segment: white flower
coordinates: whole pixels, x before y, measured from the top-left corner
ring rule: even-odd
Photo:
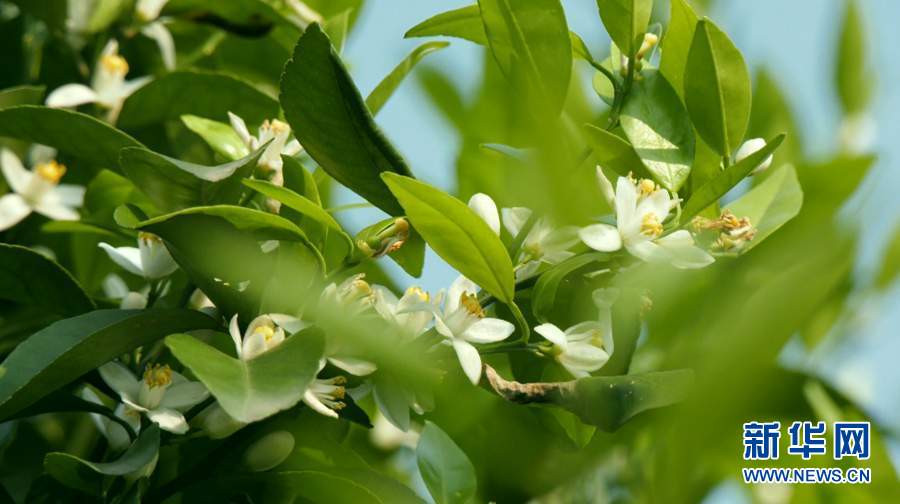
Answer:
[[[137,14],[141,21],[148,22],[156,20],[159,17],[160,13],[169,0],[138,0],[135,9]]]
[[[408,288],[399,300],[388,288],[379,285],[372,287],[374,298],[374,308],[382,317],[398,326],[404,336],[415,337],[423,333],[433,318],[433,311],[430,306],[431,300],[429,294],[418,287],[413,286]]]
[[[514,332],[514,326],[505,320],[487,317],[476,297],[478,286],[463,276],[459,276],[450,286],[442,310],[436,309],[434,314],[435,328],[452,346],[466,375],[473,384],[477,384],[480,379],[482,368],[480,354],[471,343],[490,343],[504,340]]]
[[[604,196],[609,199],[616,212],[616,226],[600,223],[584,227],[578,232],[583,242],[593,249],[604,252],[613,252],[625,247],[629,253],[647,262],[669,263],[678,268],[697,268],[706,266],[714,262],[714,257],[695,245],[692,235],[686,230],[678,230],[663,236],[663,223],[669,215],[673,202],[668,192],[646,178],[636,182],[627,177],[619,177],[614,193],[609,182],[598,167],[598,176]]]
[[[546,218],[540,218],[534,225],[523,240],[521,249],[517,257],[516,278],[520,280],[535,274],[542,263],[557,264],[575,255],[569,249],[578,243],[578,229],[572,225],[555,229]],[[499,213],[495,202],[487,195],[480,192],[471,197],[468,204],[471,209],[485,221],[495,234],[500,235],[501,215],[503,226],[513,237],[517,236],[531,215],[531,210],[523,207],[503,208]]]
[[[301,399],[303,403],[318,413],[328,417],[337,418],[340,416],[336,413],[346,406],[341,400],[345,397],[346,391],[344,386],[346,379],[342,376],[337,376],[332,378],[324,379],[315,378],[306,391]],[[320,361],[319,371],[324,368],[325,360]]]
[[[98,371],[103,379],[120,397],[125,406],[121,418],[125,419],[137,432],[140,428],[139,414],[143,414],[162,429],[173,433],[182,434],[188,431],[188,425],[182,413],[206,399],[209,394],[207,390],[201,383],[189,381],[166,366],[148,366],[145,370],[142,380],[138,380],[127,367],[115,362],[110,362],[100,367]]]
[[[146,288],[141,291],[131,291],[122,278],[114,274],[109,274],[104,278],[102,286],[105,295],[111,299],[120,301],[120,309],[142,309],[146,308],[148,301],[148,293]]]
[[[99,243],[99,247],[103,249],[115,263],[129,272],[150,280],[156,280],[170,275],[177,269],[177,265],[172,258],[166,247],[158,236],[147,232],[140,232],[138,236],[138,247],[114,247],[104,242]]]
[[[84,196],[84,187],[58,183],[66,171],[66,167],[54,161],[43,162],[36,165],[32,171],[25,169],[18,157],[9,150],[3,149],[0,152],[0,168],[12,191],[11,193],[0,196],[0,231],[7,229],[18,223],[34,211],[54,220],[78,220],[79,216],[75,209],[82,204]]]
[[[283,182],[282,168],[283,162],[280,155],[295,156],[302,150],[300,143],[295,139],[288,141],[291,131],[289,125],[279,120],[275,119],[264,121],[260,127],[257,136],[251,135],[243,119],[228,111],[229,118],[232,127],[250,151],[254,151],[270,140],[272,141],[260,157],[258,165],[265,170],[273,173],[272,182],[281,186]]]
[[[754,138],[744,142],[737,151],[735,155],[735,162],[740,162],[766,146],[765,140],[761,138]],[[751,174],[756,174],[766,170],[772,163],[773,159],[773,155],[771,154],[752,170]]]
[[[118,54],[118,42],[112,38],[104,48],[94,71],[94,75],[90,87],[79,83],[66,84],[52,91],[46,100],[47,107],[72,107],[88,103],[95,103],[110,110],[108,117],[109,122],[115,122],[124,100],[137,89],[149,81],[149,76],[128,81],[124,80],[130,68],[126,60]]]
[[[253,319],[242,336],[238,323],[238,317],[236,313],[232,318],[229,325],[229,332],[234,342],[238,358],[242,360],[250,360],[280,345],[285,339],[285,330],[275,322],[272,315],[261,315]]]
[[[160,50],[161,57],[166,69],[171,70],[175,68],[176,55],[173,37],[162,21],[158,19],[161,12],[169,0],[138,0],[136,4],[135,10],[138,20],[145,24],[141,28],[141,33],[151,39],[155,41]]]

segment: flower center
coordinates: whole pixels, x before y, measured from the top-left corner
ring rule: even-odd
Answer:
[[[648,213],[643,216],[640,229],[640,232],[646,236],[654,238],[660,236],[663,231],[663,227],[659,221],[658,217],[653,213]]]
[[[641,196],[648,196],[654,193],[658,189],[656,184],[652,180],[648,179],[641,179],[637,185],[639,192]]]
[[[416,286],[410,286],[406,291],[407,295],[415,296],[419,301],[424,302],[428,302],[430,299],[430,295],[422,289]]]
[[[66,172],[66,167],[54,160],[47,162],[38,164],[33,170],[44,180],[56,185]]]
[[[460,295],[460,305],[464,307],[470,315],[480,318],[484,318],[485,313],[475,295],[465,292]]]
[[[129,66],[126,60],[122,56],[115,54],[109,54],[102,57],[100,62],[104,69],[111,74],[123,77],[129,72]]]
[[[602,347],[604,343],[603,333],[599,330],[591,330],[590,337],[590,341],[591,345],[598,347]]]
[[[143,380],[149,388],[166,387],[172,382],[172,372],[168,365],[162,365],[156,364],[146,368],[143,376]]]
[[[254,334],[258,334],[263,336],[265,341],[268,342],[273,338],[275,334],[275,330],[273,326],[269,324],[266,324],[258,326],[253,330]]]
[[[289,125],[277,119],[273,119],[269,125],[272,132],[276,135],[284,133],[289,133],[290,129]]]
[[[158,236],[152,233],[141,231],[143,232],[139,232],[138,237],[139,240],[147,245],[158,244],[162,244],[162,239]]]

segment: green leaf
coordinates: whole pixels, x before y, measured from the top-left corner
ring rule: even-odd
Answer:
[[[741,249],[742,253],[756,246],[767,237],[798,214],[803,204],[803,191],[798,180],[795,168],[791,165],[784,165],[769,176],[761,183],[739,198],[725,207],[738,217],[748,217],[756,230],[754,238]]]
[[[532,291],[531,298],[532,313],[539,322],[546,322],[550,319],[550,315],[559,304],[566,304],[565,297],[572,290],[567,283],[575,273],[594,263],[609,261],[609,255],[595,252],[574,256],[554,266],[538,277],[537,281]]]
[[[404,34],[404,38],[439,36],[447,36],[461,38],[488,47],[488,39],[481,21],[480,9],[478,5],[471,5],[438,14],[416,25]]]
[[[373,397],[379,411],[394,425],[401,430],[406,431],[410,430],[410,412],[409,414],[410,403],[407,390],[403,386],[394,376],[383,370],[381,370],[373,377]]]
[[[0,91],[0,109],[18,105],[37,105],[41,103],[44,95],[45,90],[44,86],[21,85],[1,90]]]
[[[155,341],[171,333],[216,327],[216,321],[197,311],[178,309],[152,309],[148,310],[99,310],[59,321],[34,334],[16,348],[0,366],[0,422],[56,390],[123,353]]]
[[[94,304],[71,274],[54,261],[35,251],[25,247],[0,243],[0,298],[29,306],[35,306],[54,314],[66,317],[74,316],[93,310]]]
[[[725,170],[693,192],[681,214],[681,221],[686,222],[709,206],[717,202],[723,196],[746,177],[781,144],[785,136],[781,134],[768,142],[765,147],[752,154],[740,162],[730,166]]]
[[[641,81],[636,82],[628,96],[621,114],[621,124],[635,151],[654,178],[664,187],[672,192],[677,192],[688,178],[694,157],[694,131],[682,104],[672,87],[658,71],[646,71]]]
[[[184,115],[180,118],[187,128],[201,137],[214,151],[227,159],[236,160],[249,154],[249,150],[233,128],[228,124],[193,115]]]
[[[586,123],[585,128],[587,139],[593,150],[595,158],[600,166],[611,170],[622,176],[626,176],[630,173],[643,171],[644,167],[643,163],[636,153],[632,145],[620,137],[605,130]]]
[[[162,237],[176,262],[227,317],[238,312],[242,320],[247,322],[260,313],[280,313],[297,314],[324,270],[324,263],[320,254],[311,246],[302,230],[286,219],[269,213],[242,207],[223,205],[191,208],[162,216],[140,223],[136,228],[147,230]]]
[[[21,105],[0,110],[0,136],[7,136],[33,143],[38,143],[54,147],[61,152],[97,165],[115,170],[119,169],[119,151],[126,147],[139,147],[143,145],[130,136],[95,118],[78,112],[32,105]]]
[[[325,502],[371,504],[420,504],[424,502],[404,485],[371,469],[347,469],[329,468],[324,470],[271,471],[251,476],[234,478],[233,486],[245,494],[248,487],[258,489],[261,497],[258,502]]]
[[[486,366],[486,375],[493,389],[502,397],[510,401],[522,404],[537,403],[550,403],[561,407],[575,414],[586,424],[594,425],[607,432],[615,431],[629,420],[640,413],[678,403],[685,398],[694,378],[693,371],[685,369],[615,376],[594,376],[566,382],[534,383],[523,384],[505,380],[491,367]]]
[[[132,427],[123,419],[116,415],[114,411],[105,406],[82,398],[73,394],[69,387],[63,387],[25,408],[20,410],[12,416],[6,419],[7,421],[49,413],[66,412],[84,412],[102,415],[120,425],[134,440],[136,436]]]
[[[386,255],[394,261],[410,275],[417,278],[421,276],[424,264],[425,248],[425,242],[420,235],[415,229],[410,229],[409,236],[404,244],[398,249]],[[355,240],[358,244],[359,240],[365,241],[380,231],[393,224],[396,218],[389,218],[375,223],[363,229],[356,235]]]
[[[841,105],[845,114],[850,115],[857,114],[864,111],[868,105],[872,96],[873,86],[873,73],[868,67],[866,55],[866,31],[857,0],[848,0],[843,18],[843,22],[837,44],[835,75],[836,86]]]
[[[494,234],[488,225],[463,202],[423,182],[393,174],[384,174],[382,177],[400,202],[412,224],[436,253],[461,273],[503,302],[508,304],[512,301],[514,293],[514,278],[511,260],[498,236]]]
[[[722,156],[730,156],[739,147],[747,128],[751,107],[751,84],[748,70],[742,55],[725,33],[705,17],[697,23],[684,73],[684,86],[685,102],[693,124],[704,141]]]
[[[686,0],[670,0],[670,14],[669,23],[660,46],[661,51],[660,72],[672,85],[679,97],[684,99],[684,77],[689,53],[698,20],[697,15]]]
[[[252,85],[229,75],[197,71],[176,71],[155,79],[140,88],[125,100],[117,124],[123,128],[135,128],[177,119],[183,115],[194,115],[216,120],[228,121],[227,112],[229,111],[241,117],[249,124],[259,124],[264,120],[278,117],[279,111],[278,102]]]
[[[416,48],[387,75],[366,98],[366,105],[372,115],[377,115],[378,113],[418,62],[427,55],[449,46],[449,42],[442,42],[438,41],[424,43]]]
[[[416,448],[416,458],[418,466],[429,492],[437,504],[463,504],[470,501],[474,497],[477,487],[475,468],[464,453],[445,432],[432,422],[426,421],[425,427],[422,432],[419,442]]]
[[[649,23],[653,5],[653,0],[597,0],[598,7],[601,19],[613,42],[629,56],[634,55],[640,47],[643,41],[643,37]]]
[[[242,191],[241,180],[251,174],[267,145],[241,159],[217,166],[206,166],[183,161],[154,152],[144,148],[126,148],[121,151],[120,163],[126,175],[153,203],[156,207],[165,212],[171,212],[195,206],[238,202]]]
[[[558,0],[479,0],[481,15],[492,54],[507,78],[524,93],[524,98],[552,115],[558,114],[562,108],[568,92],[572,63],[572,48],[564,12]]]
[[[299,402],[318,371],[319,362],[324,352],[324,336],[315,329],[306,329],[291,336],[275,348],[253,359],[245,361],[233,358],[189,335],[177,333],[166,338],[166,344],[176,358],[187,367],[203,382],[225,411],[236,420],[247,423],[254,422],[291,407]]]
[[[127,476],[140,470],[153,462],[159,451],[160,439],[159,427],[152,425],[143,431],[137,440],[117,459],[111,462],[99,463],[87,461],[68,453],[58,452],[48,453],[44,459],[44,470],[58,481],[71,488],[96,496],[101,496],[105,495],[104,484],[105,476]]]
[[[286,64],[281,83],[281,101],[286,117],[299,141],[310,155],[324,170],[338,181],[391,215],[402,215],[402,208],[378,176],[383,172],[394,172],[406,175],[411,175],[406,163],[377,127],[360,94],[327,37],[316,24],[311,24],[297,43],[292,60]]]

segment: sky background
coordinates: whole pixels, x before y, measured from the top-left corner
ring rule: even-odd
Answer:
[[[709,15],[724,28],[744,54],[752,70],[765,66],[782,86],[804,137],[808,155],[814,158],[828,157],[834,150],[840,118],[833,82],[834,53],[845,3],[841,0],[718,0]],[[857,267],[857,277],[865,284],[880,263],[886,241],[900,222],[900,201],[895,192],[900,185],[900,126],[895,116],[900,109],[900,88],[891,84],[900,81],[900,67],[898,63],[900,2],[893,0],[860,0],[867,28],[871,67],[877,69],[877,91],[870,111],[877,126],[874,148],[880,159],[844,216],[861,225],[863,236]],[[849,396],[854,397],[895,434],[900,433],[900,367],[895,364],[900,351],[900,285],[879,297],[856,295],[857,315],[843,323],[849,335],[810,356],[795,346],[788,349],[784,358],[795,365],[810,366]],[[357,84],[365,94],[423,39],[404,40],[401,35],[415,24],[438,13],[473,3],[469,0],[368,0],[344,52]],[[436,112],[414,79],[407,80],[376,119],[407,160],[417,177],[451,192],[455,190],[455,158],[460,139]],[[452,38],[450,47],[428,57],[427,63],[447,69],[465,95],[475,90],[484,53],[480,46]],[[581,35],[595,54],[604,54],[609,43],[593,0],[563,0],[570,27]],[[423,278],[416,281],[385,260],[401,284],[417,283],[432,291],[448,286],[457,273],[429,251]],[[340,216],[354,232],[379,218],[376,210],[349,211]],[[358,201],[346,192],[338,196],[338,204]],[[895,443],[895,453],[900,454],[900,443]]]

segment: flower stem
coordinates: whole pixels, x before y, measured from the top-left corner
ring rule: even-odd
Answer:
[[[507,305],[510,309],[522,335],[521,341],[526,344],[527,344],[530,338],[530,328],[523,314],[514,301],[512,301]]]

